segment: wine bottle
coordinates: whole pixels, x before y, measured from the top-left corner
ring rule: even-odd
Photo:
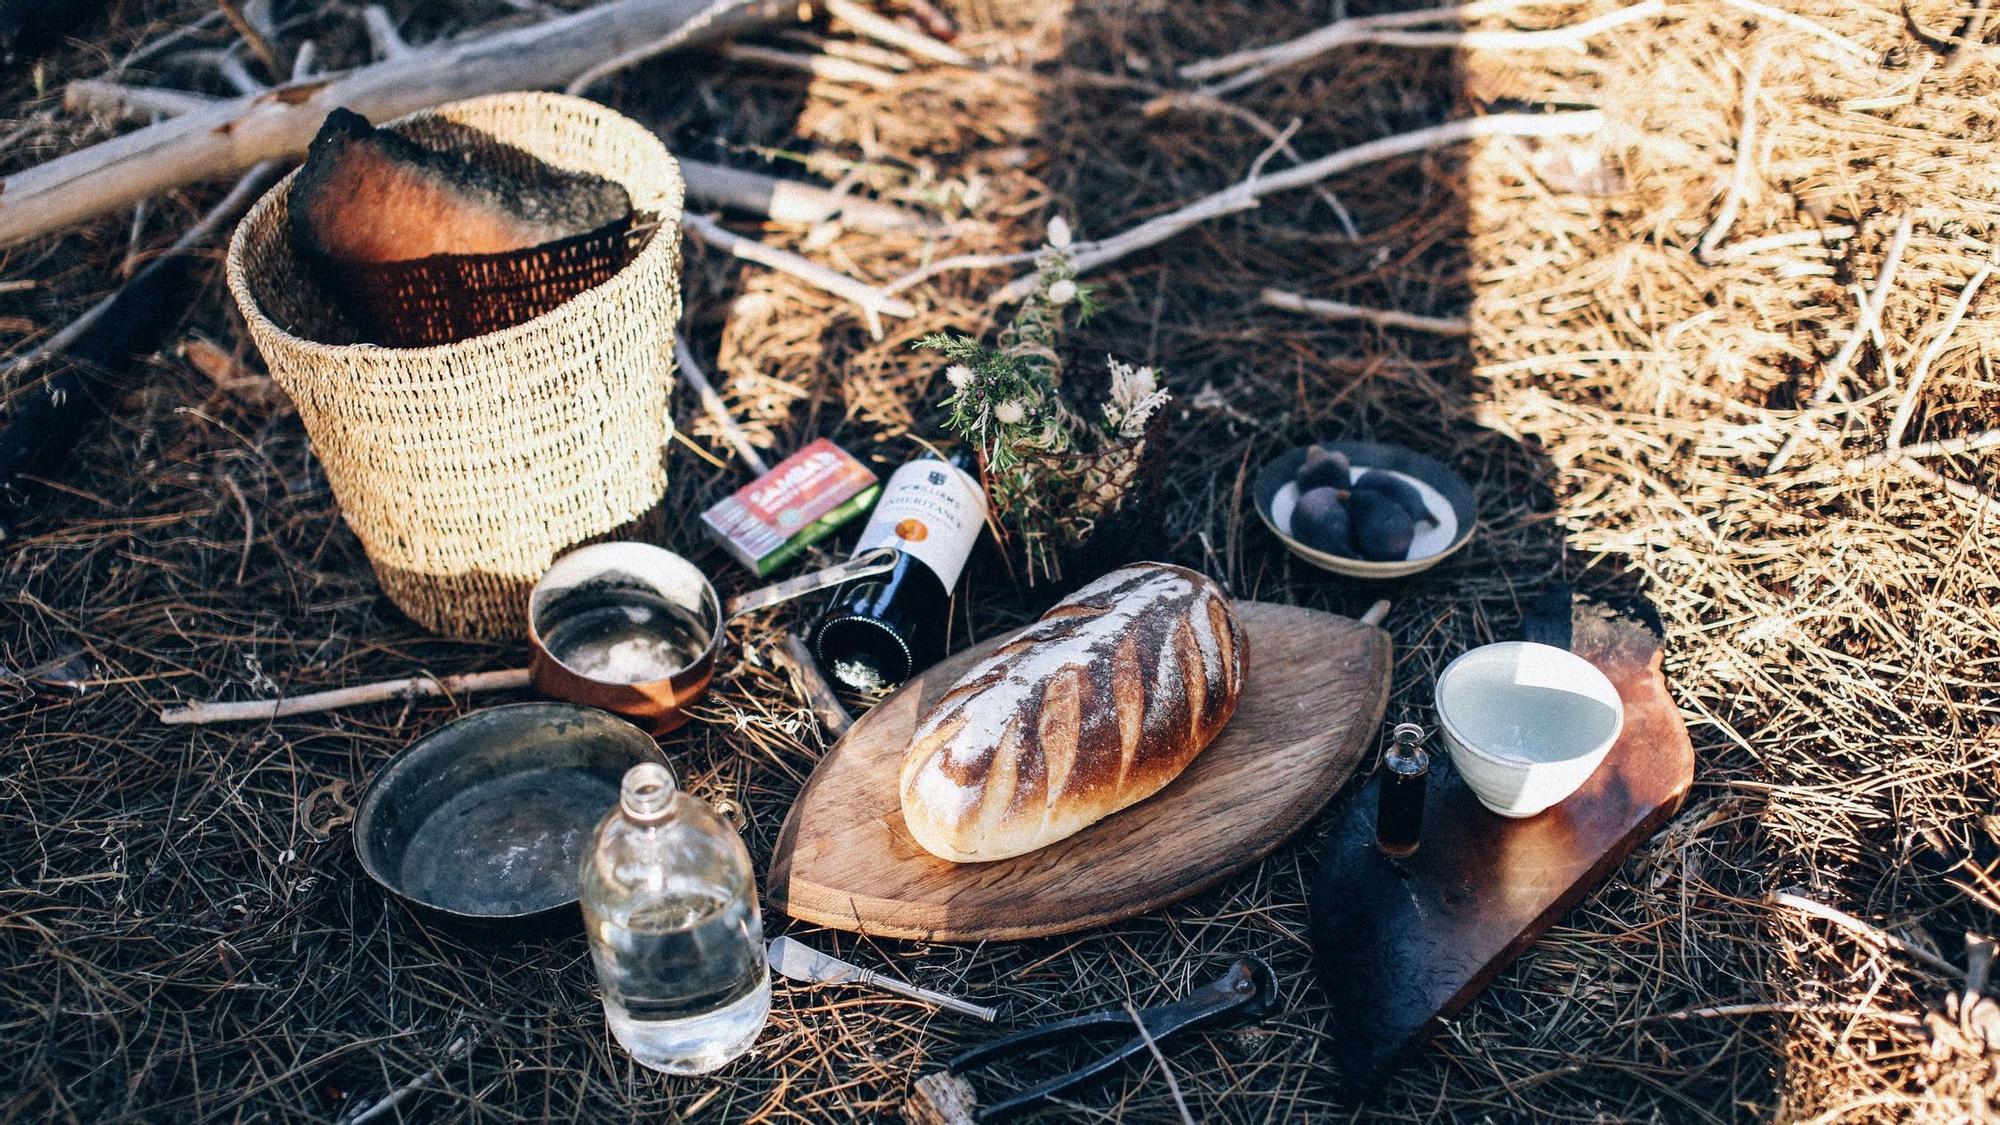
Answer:
[[[813,650],[822,668],[838,682],[861,691],[892,687],[943,658],[951,593],[985,521],[987,500],[977,478],[968,471],[974,464],[970,450],[961,449],[948,461],[927,458],[905,464],[891,476],[858,542],[856,555],[887,545],[899,551],[893,570],[841,586],[813,630]]]

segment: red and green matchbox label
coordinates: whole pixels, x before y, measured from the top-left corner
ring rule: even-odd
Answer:
[[[880,490],[876,474],[825,437],[806,445],[769,471],[702,514],[708,533],[733,557],[764,577],[852,518],[868,509]]]

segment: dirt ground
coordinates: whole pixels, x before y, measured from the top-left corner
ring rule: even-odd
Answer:
[[[1576,43],[1353,43],[1204,99],[1178,67],[1402,5],[1396,0],[972,0],[951,6],[973,69],[868,56],[887,79],[873,86],[694,52],[627,71],[591,94],[656,128],[678,154],[857,189],[953,221],[944,239],[730,220],[733,227],[877,283],[944,255],[1029,249],[1056,215],[1101,238],[1242,179],[1392,134],[1493,110],[1596,106],[1607,122],[1588,139],[1447,146],[1368,165],[1206,223],[1096,272],[1107,308],[1075,346],[1159,366],[1173,391],[1159,556],[1216,574],[1238,595],[1354,614],[1386,595],[1397,654],[1389,721],[1426,721],[1434,673],[1470,645],[1517,635],[1523,610],[1549,581],[1653,602],[1667,628],[1669,682],[1698,749],[1695,786],[1682,812],[1370,1097],[1346,1098],[1328,1084],[1327,1003],[1308,971],[1304,897],[1316,826],[1240,877],[1151,916],[1068,937],[973,947],[867,940],[766,918],[841,955],[1004,1008],[1010,1024],[1177,996],[1243,953],[1269,959],[1286,985],[1286,1010],[1260,1026],[1202,1037],[1084,1092],[1032,1119],[1148,1122],[1197,1121],[1984,1121],[2000,1096],[2000,1024],[1987,971],[2000,910],[2000,535],[2000,385],[1988,357],[2000,342],[1998,28],[1975,1],[1674,0]],[[383,599],[288,403],[270,385],[216,276],[181,334],[232,357],[223,386],[177,346],[164,353],[0,544],[0,861],[0,1119],[28,1121],[339,1120],[884,1120],[923,1073],[988,1029],[871,993],[778,985],[771,1024],[754,1053],[709,1079],[669,1080],[632,1066],[608,1039],[579,937],[483,944],[414,920],[361,874],[345,825],[357,787],[396,749],[486,699],[390,704],[234,727],[161,727],[160,707],[523,664],[526,645],[431,638]],[[938,425],[939,364],[909,344],[929,331],[991,332],[1005,269],[949,271],[907,293],[920,310],[874,338],[855,308],[791,278],[689,247],[688,340],[755,437],[777,452],[824,434],[891,466]],[[1245,507],[1246,478],[1269,456],[1316,437],[1395,440],[1449,461],[1475,486],[1482,523],[1465,552],[1386,589],[1336,579],[1292,559]],[[0,171],[11,173],[132,127],[62,105],[64,83],[91,77],[225,94],[214,52],[246,53],[224,4],[120,2],[46,55],[0,72]],[[792,617],[755,622],[691,725],[664,743],[686,788],[736,811],[759,866],[825,740],[771,649]],[[0,357],[21,353],[70,320],[221,197],[220,182],[0,252]],[[700,537],[692,515],[746,479],[688,393],[679,396],[691,448],[674,447],[660,535],[741,590],[752,582]],[[358,5],[276,3],[279,47],[312,39],[331,68],[366,57]],[[1015,588],[991,552],[977,557],[954,620],[977,636],[1034,615],[1048,594]],[[1470,322],[1469,336],[1318,319],[1261,305],[1264,288]],[[499,2],[390,6],[412,42],[526,14]],[[1475,31],[1572,28],[1625,4],[1516,4],[1469,21]],[[836,49],[864,40],[822,20],[808,29]],[[822,45],[779,32],[758,42],[797,53]],[[47,370],[9,376],[15,404]]]

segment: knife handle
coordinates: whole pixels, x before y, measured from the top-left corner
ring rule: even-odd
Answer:
[[[882,990],[936,1005],[987,1022],[993,1022],[997,1015],[995,1008],[978,1005],[952,996],[915,986],[870,970],[862,970],[864,982]]]

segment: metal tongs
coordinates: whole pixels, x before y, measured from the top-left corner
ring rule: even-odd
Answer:
[[[973,1107],[968,1086],[960,1076],[967,1070],[1086,1033],[1132,1028],[1134,1016],[1128,1009],[1105,1010],[1031,1027],[964,1052],[949,1061],[942,1073],[932,1075],[917,1084],[918,1098],[929,1098],[937,1121],[1001,1121],[1041,1101],[1075,1087],[1148,1050],[1147,1038],[1157,1047],[1186,1029],[1217,1027],[1263,1019],[1282,1008],[1275,972],[1261,959],[1245,958],[1235,961],[1223,976],[1198,988],[1182,1000],[1138,1010],[1136,1016],[1146,1035],[1135,1035],[1097,1059],[990,1106]]]

